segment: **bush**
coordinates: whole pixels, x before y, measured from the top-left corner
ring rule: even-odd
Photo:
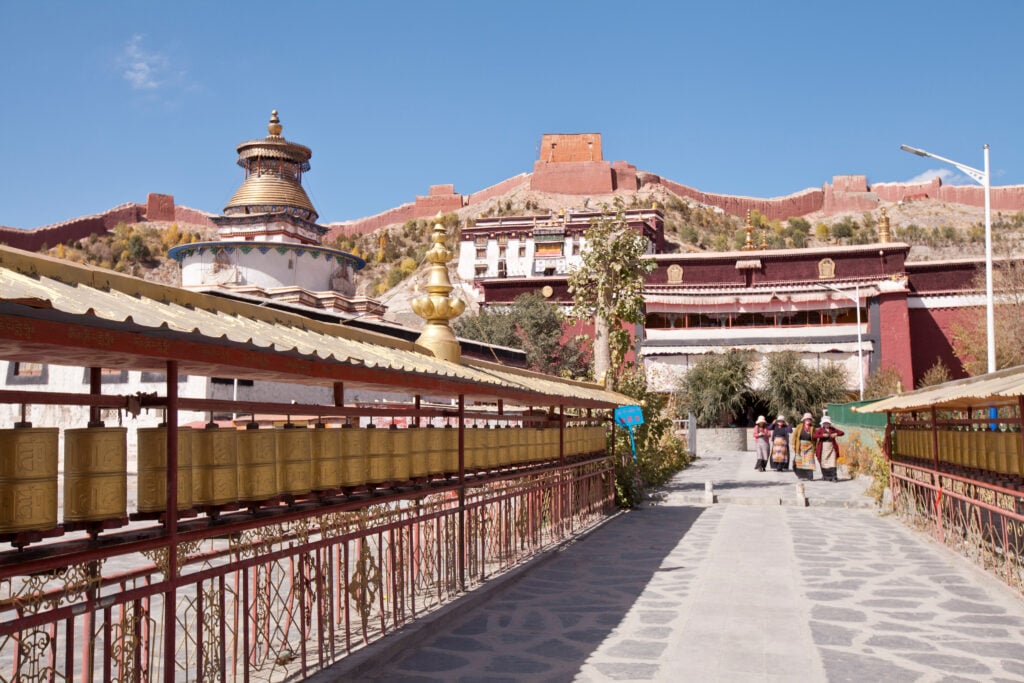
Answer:
[[[873,480],[866,493],[874,499],[877,505],[882,503],[885,491],[889,488],[890,480],[890,471],[889,464],[884,454],[879,448],[865,444],[861,439],[860,430],[852,430],[845,436],[841,451],[842,457],[852,478],[862,475],[871,476]]]
[[[617,457],[616,468],[616,503],[623,508],[631,508],[640,503],[640,491],[637,486],[637,469],[645,487],[661,485],[674,474],[689,465],[691,458],[684,445],[674,434],[672,420],[666,409],[668,400],[665,395],[649,392],[643,370],[634,367],[618,378],[616,390],[635,399],[642,409],[645,423],[634,428],[634,436],[637,452],[637,461],[634,465],[627,429],[614,427],[614,451]]]

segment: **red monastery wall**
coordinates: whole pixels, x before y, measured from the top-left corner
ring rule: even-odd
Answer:
[[[661,179],[661,184],[675,193],[701,203],[718,207],[732,215],[745,217],[748,210],[756,210],[770,220],[782,220],[794,216],[800,216],[820,210],[823,204],[823,190],[810,189],[785,197],[765,199],[708,193],[693,189],[670,180]]]
[[[193,209],[175,206],[172,195],[149,194],[146,204],[132,203],[123,204],[99,214],[81,217],[29,230],[10,227],[0,227],[0,243],[30,251],[37,251],[46,246],[51,247],[57,244],[84,239],[94,234],[101,234],[112,230],[120,223],[132,224],[147,221],[179,222],[214,227],[210,214]]]

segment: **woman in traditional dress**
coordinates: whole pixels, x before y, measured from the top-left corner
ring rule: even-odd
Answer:
[[[814,436],[816,443],[816,454],[821,466],[823,480],[837,482],[837,460],[840,454],[839,448],[836,438],[844,435],[843,431],[832,426],[829,415],[822,416],[820,427],[815,431]]]
[[[793,429],[787,424],[784,416],[779,414],[771,429],[772,450],[771,453],[771,466],[774,471],[784,471],[788,469],[789,465],[789,439]]]
[[[766,466],[770,456],[770,450],[771,430],[768,426],[765,417],[762,415],[757,418],[753,433],[756,450],[756,457],[755,470],[762,472],[766,471]]]
[[[792,441],[792,448],[794,452],[794,470],[798,478],[806,480],[813,480],[816,466],[816,444],[814,438],[813,416],[809,413],[805,413],[800,424],[793,430]]]

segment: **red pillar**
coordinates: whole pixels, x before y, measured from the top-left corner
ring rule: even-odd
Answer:
[[[910,339],[909,318],[906,289],[892,292],[882,292],[878,295],[879,307],[880,367],[884,369],[891,368],[897,370],[904,390],[908,391],[914,389],[914,380]]]

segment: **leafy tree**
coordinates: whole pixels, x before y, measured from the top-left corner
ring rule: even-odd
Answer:
[[[935,363],[922,375],[918,382],[918,388],[920,388],[937,385],[951,380],[952,376],[949,369],[944,363],[941,358],[937,358]]]
[[[732,349],[723,354],[709,354],[702,356],[686,374],[679,386],[679,401],[681,409],[694,413],[698,427],[727,426],[731,421],[730,416],[742,412],[751,386],[753,359],[749,352]]]
[[[603,204],[601,216],[592,220],[584,236],[586,247],[581,255],[582,265],[569,274],[568,284],[573,300],[572,316],[577,320],[592,321],[595,329],[594,348],[594,376],[608,384],[614,380],[611,370],[620,368],[630,343],[630,333],[621,327],[623,323],[640,323],[643,319],[643,276],[656,268],[654,261],[643,258],[648,246],[647,239],[630,228],[626,218],[623,200],[616,196],[613,210]]]
[[[761,399],[769,405],[771,412],[791,416],[809,412],[816,416],[826,404],[847,398],[846,375],[842,368],[834,364],[828,364],[820,368],[814,368],[803,362],[797,352],[788,350],[767,355],[764,367],[764,384],[758,393]]]
[[[994,314],[994,325],[997,369],[1024,364],[1024,346],[1019,341],[1024,338],[1024,264],[1018,259],[1010,258],[993,264]],[[958,320],[952,326],[951,342],[954,353],[968,374],[977,375],[987,373],[987,313],[984,307],[961,310]],[[979,291],[985,291],[985,273],[979,270],[973,285]]]
[[[885,367],[877,370],[869,374],[865,382],[864,393],[865,398],[882,398],[896,394],[902,391],[900,371],[893,367]]]
[[[527,293],[516,298],[510,306],[503,308],[484,308],[474,315],[464,315],[453,322],[453,329],[457,336],[520,349],[526,351],[528,365],[532,369],[552,374],[577,377],[586,374],[585,352],[574,338],[563,342],[565,319],[558,306],[536,293]]]

